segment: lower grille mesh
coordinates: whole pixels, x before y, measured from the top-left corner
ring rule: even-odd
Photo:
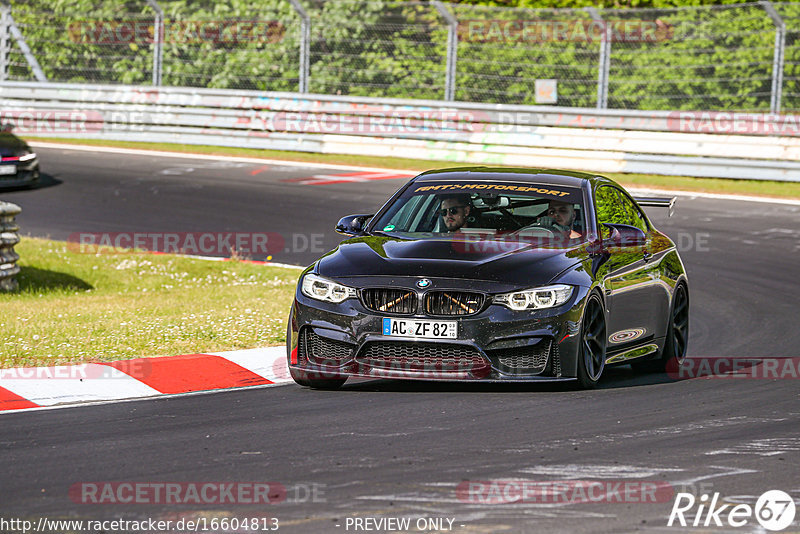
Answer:
[[[552,342],[548,341],[542,341],[534,345],[504,349],[495,349],[488,352],[498,361],[498,367],[502,370],[513,373],[521,371],[528,373],[542,372],[545,368],[550,354]]]
[[[318,335],[310,328],[304,328],[300,346],[304,349],[303,354],[309,360],[315,363],[330,364],[338,365],[351,358],[354,346],[348,343],[331,339]]]
[[[488,367],[487,363],[477,350],[469,346],[450,344],[410,342],[373,342],[366,345],[356,358],[356,362],[372,367],[386,369],[412,371],[430,370],[445,371],[473,371]]]

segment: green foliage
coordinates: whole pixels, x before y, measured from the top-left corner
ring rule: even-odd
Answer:
[[[667,109],[729,109],[753,111],[769,111],[773,51],[775,30],[771,20],[761,6],[752,5],[734,8],[701,9],[648,12],[641,18],[658,21],[666,31],[653,43],[613,43],[612,48],[612,66],[610,74],[609,106],[614,108]]]
[[[19,293],[0,293],[0,326],[5,334],[0,345],[0,368],[51,365],[85,361],[111,361],[120,359],[241,349],[282,343],[285,339],[287,310],[292,300],[299,270],[233,261],[215,262],[168,254],[157,255],[140,252],[103,249],[102,253],[87,253],[62,242],[26,237],[15,248],[20,256]]]
[[[459,0],[455,3],[474,5],[531,8],[537,9],[548,8],[581,8],[590,7],[619,9],[634,8],[666,8],[696,6],[704,6],[739,3],[738,0],[615,0],[607,1],[587,0]]]
[[[311,17],[312,36],[311,47],[311,91],[319,93],[412,98],[440,98],[444,91],[445,69],[445,45],[448,30],[432,6],[400,2],[362,2],[343,0],[334,2],[317,2],[312,4]]]
[[[231,0],[225,4],[207,1],[178,0],[161,3],[164,13],[163,85],[291,91],[297,89],[299,20],[287,1]],[[123,2],[80,0],[27,0],[13,3],[12,13],[48,78],[55,81],[142,84],[151,83],[155,37],[154,20],[155,13],[144,1],[130,0]],[[13,59],[11,78],[25,78],[30,76],[21,55]]]
[[[763,7],[757,3],[729,6],[730,0],[712,5],[704,0],[614,0],[600,5],[607,8],[634,7],[647,9],[601,9],[602,19],[653,30],[650,40],[615,38],[611,44],[609,107],[652,110],[677,109],[761,111],[769,110],[775,28]],[[569,32],[592,27],[591,14],[584,9],[554,9],[598,6],[591,0],[469,0],[447,5],[458,21],[456,100],[534,105],[536,79],[555,79],[558,83],[558,105],[592,107],[596,106],[600,38],[596,35],[585,40]],[[411,98],[440,99],[444,96],[448,29],[443,17],[428,2],[355,0],[301,0],[311,18],[310,91],[314,93]],[[160,0],[166,17],[162,83],[166,85],[281,91],[298,90],[301,22],[288,0]],[[153,63],[153,10],[142,0],[12,0],[12,12],[49,79],[54,81],[141,84],[151,84]],[[800,109],[800,3],[774,4],[787,23],[783,110]],[[32,75],[20,52],[15,48],[11,55],[10,79],[30,79]],[[141,29],[145,38],[127,39],[114,34],[126,25]],[[559,23],[571,36],[555,35]]]

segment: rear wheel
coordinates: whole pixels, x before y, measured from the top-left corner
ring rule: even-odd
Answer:
[[[595,293],[588,297],[583,316],[580,344],[578,354],[577,377],[582,388],[594,388],[599,380],[604,369],[606,357],[606,325],[602,302]]]
[[[635,370],[643,372],[663,372],[668,369],[676,368],[684,362],[686,356],[688,343],[688,313],[689,309],[688,292],[684,284],[679,284],[675,290],[664,347],[658,359],[641,362],[633,362],[632,366]]]

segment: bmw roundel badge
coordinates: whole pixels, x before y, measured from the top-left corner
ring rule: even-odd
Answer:
[[[421,288],[423,289],[428,287],[432,284],[430,280],[426,278],[422,278],[416,282],[417,287]]]

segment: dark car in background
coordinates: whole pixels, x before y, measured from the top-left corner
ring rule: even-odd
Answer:
[[[8,131],[0,131],[0,188],[6,188],[26,186],[34,186],[38,184],[40,175],[38,158],[35,153],[26,142]]]
[[[290,314],[287,337],[287,357],[291,375],[298,384],[318,388],[338,388],[350,377],[467,381],[545,381],[576,380],[584,387],[595,387],[607,365],[629,363],[642,370],[658,370],[684,359],[687,350],[689,297],[687,276],[674,242],[655,228],[639,205],[673,207],[674,198],[634,199],[616,182],[597,175],[567,171],[473,167],[425,172],[405,185],[375,214],[343,217],[336,230],[350,237],[302,272]]]

